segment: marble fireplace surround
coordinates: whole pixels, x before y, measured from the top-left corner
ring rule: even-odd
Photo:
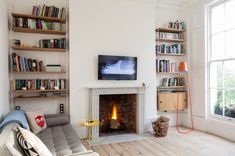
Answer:
[[[125,94],[136,94],[137,104],[136,116],[137,134],[143,134],[144,132],[144,99],[145,87],[90,87],[89,89],[90,103],[89,110],[89,114],[91,114],[93,120],[99,120],[99,99],[100,95],[106,95]],[[92,139],[91,143],[96,144],[98,141],[99,143],[99,126],[96,126],[92,127]]]

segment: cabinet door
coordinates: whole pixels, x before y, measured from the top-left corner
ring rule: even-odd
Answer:
[[[167,110],[176,110],[177,102],[177,95],[178,97],[178,109],[186,109],[186,92],[179,92],[181,93],[176,94],[178,93],[158,93],[158,110],[162,111]]]

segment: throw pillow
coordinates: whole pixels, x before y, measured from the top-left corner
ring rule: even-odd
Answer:
[[[52,155],[48,149],[42,141],[34,134],[28,130],[24,129],[20,127],[17,127],[17,131],[16,134],[17,140],[19,144],[22,148],[26,156],[52,156]]]
[[[42,112],[43,111],[38,111],[34,112],[26,112],[26,115],[31,129],[34,134],[36,134],[45,129],[46,127],[47,129],[47,125],[45,120],[44,115]]]

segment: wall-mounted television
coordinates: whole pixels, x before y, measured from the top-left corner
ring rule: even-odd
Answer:
[[[137,78],[137,57],[118,56],[106,55],[99,55],[98,58],[98,80],[136,80]]]

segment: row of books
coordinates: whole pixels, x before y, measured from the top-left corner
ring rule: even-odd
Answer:
[[[32,13],[32,15],[39,16],[51,17],[60,18],[65,18],[66,14],[66,8],[62,7],[64,8],[59,9],[58,7],[52,6],[48,6],[44,4],[43,6],[37,5],[33,6]]]
[[[28,18],[24,18],[14,17],[13,20],[13,27],[18,27],[34,29],[52,30],[61,30],[61,24],[57,22],[49,22],[41,20],[37,20]]]
[[[156,33],[156,38],[159,39],[184,39],[184,34],[182,33],[172,33],[162,32],[158,32],[160,33]]]
[[[177,66],[176,62],[172,62],[169,60],[158,60],[157,58],[156,63],[156,69],[157,67],[156,72],[176,72],[177,70]]]
[[[156,51],[157,55],[158,53],[162,54],[171,53],[178,54],[182,54],[183,52],[183,45],[179,44],[174,44],[170,45],[166,44],[161,44],[163,45],[156,45]]]
[[[184,26],[184,22],[180,22],[177,20],[174,22],[168,22],[168,28],[182,30],[184,30],[185,24]]]
[[[42,48],[55,48],[66,49],[66,38],[61,38],[57,39],[43,39],[39,40],[39,47]]]
[[[185,86],[185,82],[183,77],[180,77],[178,80],[178,77],[174,77],[172,78],[163,78],[161,84],[162,87],[179,86]]]
[[[11,62],[12,70],[16,72],[31,72],[29,71],[39,72],[43,71],[43,61],[36,60],[36,59],[27,58],[17,55],[19,54],[13,53],[12,52],[11,58]]]
[[[57,90],[66,89],[66,79],[15,79],[17,80],[13,80],[12,85],[12,89],[15,90]]]

